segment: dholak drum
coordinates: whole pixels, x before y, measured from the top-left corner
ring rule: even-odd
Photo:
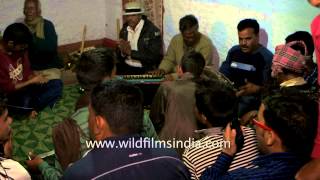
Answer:
[[[205,76],[210,79],[214,79],[224,83],[229,86],[233,88],[234,89],[235,89],[234,84],[235,83],[230,80],[223,74],[218,71],[211,68],[205,67],[203,71],[204,76]]]

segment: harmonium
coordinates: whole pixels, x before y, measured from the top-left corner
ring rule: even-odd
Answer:
[[[117,78],[118,79],[124,80],[128,82],[132,83],[136,85],[142,90],[144,97],[144,104],[145,108],[149,109],[151,104],[152,104],[153,98],[157,91],[157,90],[161,83],[165,79],[163,75],[162,76],[158,76],[149,74],[143,74],[139,75],[118,75]]]

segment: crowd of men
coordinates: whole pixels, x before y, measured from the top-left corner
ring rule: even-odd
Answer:
[[[319,60],[319,15],[312,24],[312,35],[305,31],[290,32],[283,44],[276,46],[274,54],[259,42],[259,23],[254,19],[243,19],[237,25],[239,44],[232,47],[218,70],[214,68],[219,64],[214,58],[214,47],[210,38],[200,32],[197,18],[193,15],[186,15],[179,20],[179,33],[172,38],[167,50],[163,54],[161,31],[145,16],[142,3],[133,1],[125,4],[124,9],[125,24],[121,30],[117,49],[99,48],[83,53],[80,58],[75,70],[79,84],[84,91],[81,97],[77,100],[75,113],[53,127],[52,137],[55,151],[55,165],[50,164],[35,154],[30,155],[30,160],[26,161],[30,173],[37,169],[44,179],[217,179],[313,179],[320,178],[319,170],[320,166],[318,147],[319,130],[318,117],[318,74],[317,65],[313,60],[314,50]],[[11,115],[29,115],[32,119],[45,107],[53,108],[62,93],[61,62],[57,53],[57,35],[52,22],[41,17],[41,8],[39,0],[25,0],[24,7],[25,20],[10,25],[5,29],[0,45],[0,177],[6,179],[18,178],[31,179],[29,173],[17,162],[12,159],[12,142]],[[151,74],[164,76],[165,80],[159,87],[153,99],[150,110],[144,109],[143,92],[136,85],[116,78],[115,74]],[[188,147],[172,146],[167,142],[178,141],[185,142],[190,139],[194,140]],[[317,0],[308,0],[313,6],[320,5]],[[93,142],[93,146],[88,147],[88,142]],[[143,144],[137,147],[136,142]]]

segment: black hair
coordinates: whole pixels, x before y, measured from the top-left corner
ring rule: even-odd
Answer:
[[[199,112],[200,113],[206,116],[207,120],[209,121],[212,126],[219,127],[224,127],[237,115],[238,103],[238,99],[234,90],[229,86],[224,83],[217,80],[206,80],[205,79],[197,81],[197,86],[195,94],[196,102],[196,106]]]
[[[262,102],[265,106],[265,110],[263,114],[265,120],[265,124],[268,126],[278,135],[282,142],[282,144],[288,152],[292,152],[306,158],[309,157],[312,150],[317,129],[318,103],[297,90],[287,88],[286,90],[278,91],[266,97]]]
[[[197,26],[197,29],[199,25],[198,22],[197,18],[193,15],[187,15],[183,17],[182,17],[179,22],[179,29],[181,33],[182,33],[187,30],[195,26]]]
[[[312,56],[313,56],[314,48],[314,43],[312,37],[312,36],[309,32],[305,31],[297,31],[287,36],[285,40],[286,42],[286,44],[293,41],[303,41],[305,43],[308,53],[307,55]],[[298,50],[303,54],[305,54],[305,52],[304,48],[300,45],[293,45],[292,48],[296,50]]]
[[[28,27],[21,23],[13,23],[6,28],[3,34],[3,39],[7,44],[9,41],[13,41],[14,45],[21,44],[26,44],[30,45],[32,42],[32,35],[29,30]]]
[[[98,48],[83,53],[80,58],[79,61],[76,66],[76,76],[81,87],[84,89],[89,91],[93,89],[93,87],[100,83],[106,76],[111,76],[113,70],[115,66],[115,58],[114,53],[111,49],[103,48]]]
[[[91,106],[96,114],[101,116],[105,118],[111,129],[114,134],[119,135],[134,134],[142,132],[143,112],[143,98],[142,91],[136,86],[131,83],[125,81],[117,80],[115,81],[110,81],[97,85],[93,90],[91,94]]]
[[[252,28],[254,29],[254,33],[257,34],[259,33],[260,28],[258,22],[254,19],[244,19],[242,20],[238,23],[237,28],[238,32],[242,31],[247,28]]]
[[[205,60],[201,53],[193,51],[191,51],[185,53],[181,60],[181,67],[184,73],[185,72],[189,72],[193,74],[195,78],[199,78],[202,73],[205,65]]]

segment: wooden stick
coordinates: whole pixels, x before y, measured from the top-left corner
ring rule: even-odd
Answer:
[[[82,40],[80,50],[80,54],[82,54],[84,50],[85,41],[86,35],[86,28],[87,30],[86,25],[84,25],[83,30],[82,36]]]
[[[117,29],[116,33],[117,31],[117,36],[118,38],[117,39],[121,38],[120,37],[120,20],[118,17],[116,20],[116,31]]]

